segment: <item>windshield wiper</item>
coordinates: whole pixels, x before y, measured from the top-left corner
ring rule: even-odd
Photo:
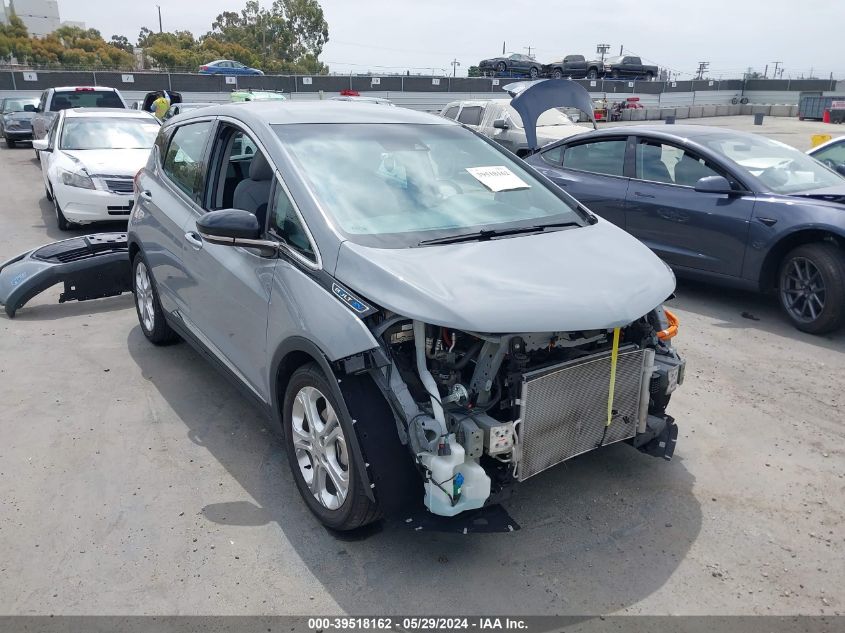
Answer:
[[[561,228],[575,226],[581,226],[575,222],[561,222],[557,223],[540,224],[531,226],[507,229],[494,229],[490,230],[484,229],[476,232],[423,240],[418,243],[418,246],[440,244],[448,244],[472,241],[486,241],[496,237],[542,232],[548,228]]]

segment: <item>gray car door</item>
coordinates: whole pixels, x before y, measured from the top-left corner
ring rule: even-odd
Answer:
[[[186,323],[196,336],[239,378],[263,401],[268,402],[266,350],[267,322],[274,271],[279,258],[263,256],[253,249],[211,243],[202,239],[196,228],[196,221],[204,212],[227,208],[239,208],[256,214],[265,227],[275,170],[269,162],[259,165],[260,161],[267,161],[267,153],[256,141],[256,136],[240,126],[222,120],[213,136],[203,209],[195,209],[182,228],[185,241],[184,263],[188,281],[185,291]]]
[[[144,253],[156,283],[163,309],[167,312],[185,311],[185,294],[188,282],[183,263],[183,253],[185,244],[183,227],[198,205],[203,187],[206,160],[205,152],[214,121],[210,119],[190,123],[178,127],[174,130],[162,129],[153,151],[154,173],[142,172],[138,182],[139,189],[133,220],[133,228],[144,245]]]
[[[731,179],[730,175],[719,167],[705,161],[689,150],[663,142],[640,139],[635,148],[635,172],[628,189],[626,209],[626,229],[643,242],[665,261],[674,266],[738,277],[742,269],[750,222],[755,202],[754,195],[732,195],[696,192],[694,187],[699,178],[710,176],[723,176]]]
[[[625,157],[628,138],[623,136],[598,139],[586,142],[557,145],[540,152],[529,160],[537,169],[595,213],[625,229],[625,201],[630,180],[624,175]]]

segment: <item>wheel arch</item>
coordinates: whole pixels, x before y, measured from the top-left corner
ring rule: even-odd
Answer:
[[[776,288],[777,282],[778,270],[783,259],[791,250],[805,244],[820,242],[834,243],[845,255],[845,233],[829,228],[814,228],[803,228],[792,232],[782,237],[768,252],[765,257],[758,280],[761,291],[768,291]]]

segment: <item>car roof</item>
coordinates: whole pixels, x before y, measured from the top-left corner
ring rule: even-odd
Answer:
[[[70,108],[65,110],[65,117],[77,118],[94,117],[125,118],[153,118],[152,114],[139,110],[120,108],[109,108],[88,107],[84,108]]]
[[[756,134],[712,126],[698,125],[664,125],[648,125],[616,126],[589,131],[589,137],[632,135],[640,135],[645,134],[656,137],[670,139],[688,139],[694,141],[700,137],[718,135],[735,137],[740,136],[754,137]],[[580,135],[578,140],[583,140],[584,136]]]
[[[456,125],[453,121],[439,116],[402,108],[386,108],[380,104],[326,100],[316,101],[289,101],[254,101],[224,104],[187,113],[180,120],[184,122],[191,118],[202,118],[213,114],[219,116],[229,115],[254,125],[317,124],[337,123],[370,124],[415,124]]]
[[[845,140],[845,136],[839,136],[832,139],[814,147],[807,151],[808,154],[812,155],[825,148],[835,145],[842,144]]]
[[[105,86],[100,86],[81,85],[77,86],[64,86],[51,88],[56,92],[62,91],[63,92],[71,92],[76,91],[83,88],[87,90],[107,91],[118,92],[118,90],[114,88]]]

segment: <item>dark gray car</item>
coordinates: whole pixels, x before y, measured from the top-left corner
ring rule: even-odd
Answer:
[[[12,148],[19,142],[32,141],[32,122],[38,103],[38,98],[30,97],[7,97],[0,100],[0,134],[4,139],[7,147]]]
[[[829,332],[845,323],[845,180],[837,173],[787,145],[756,135],[712,127],[679,125],[612,128],[591,132],[545,147],[527,162],[597,213],[640,239],[681,275],[762,291],[777,291],[786,314],[799,329],[813,333]]]
[[[453,516],[498,500],[505,488],[584,452],[621,440],[658,457],[671,458],[678,429],[665,410],[672,392],[683,379],[683,364],[672,344],[678,320],[660,304],[675,290],[672,272],[642,244],[582,206],[498,145],[443,117],[376,105],[325,101],[221,105],[182,114],[164,125],[146,166],[136,177],[136,201],[128,229],[128,254],[141,331],[156,345],[182,336],[280,422],[294,479],[310,509],[328,526],[350,530],[413,502],[439,516]],[[33,293],[62,279],[84,289],[83,270],[118,265],[126,236],[62,242],[27,253],[0,268],[0,299],[11,313]],[[85,294],[103,296],[121,290],[91,277]]]

